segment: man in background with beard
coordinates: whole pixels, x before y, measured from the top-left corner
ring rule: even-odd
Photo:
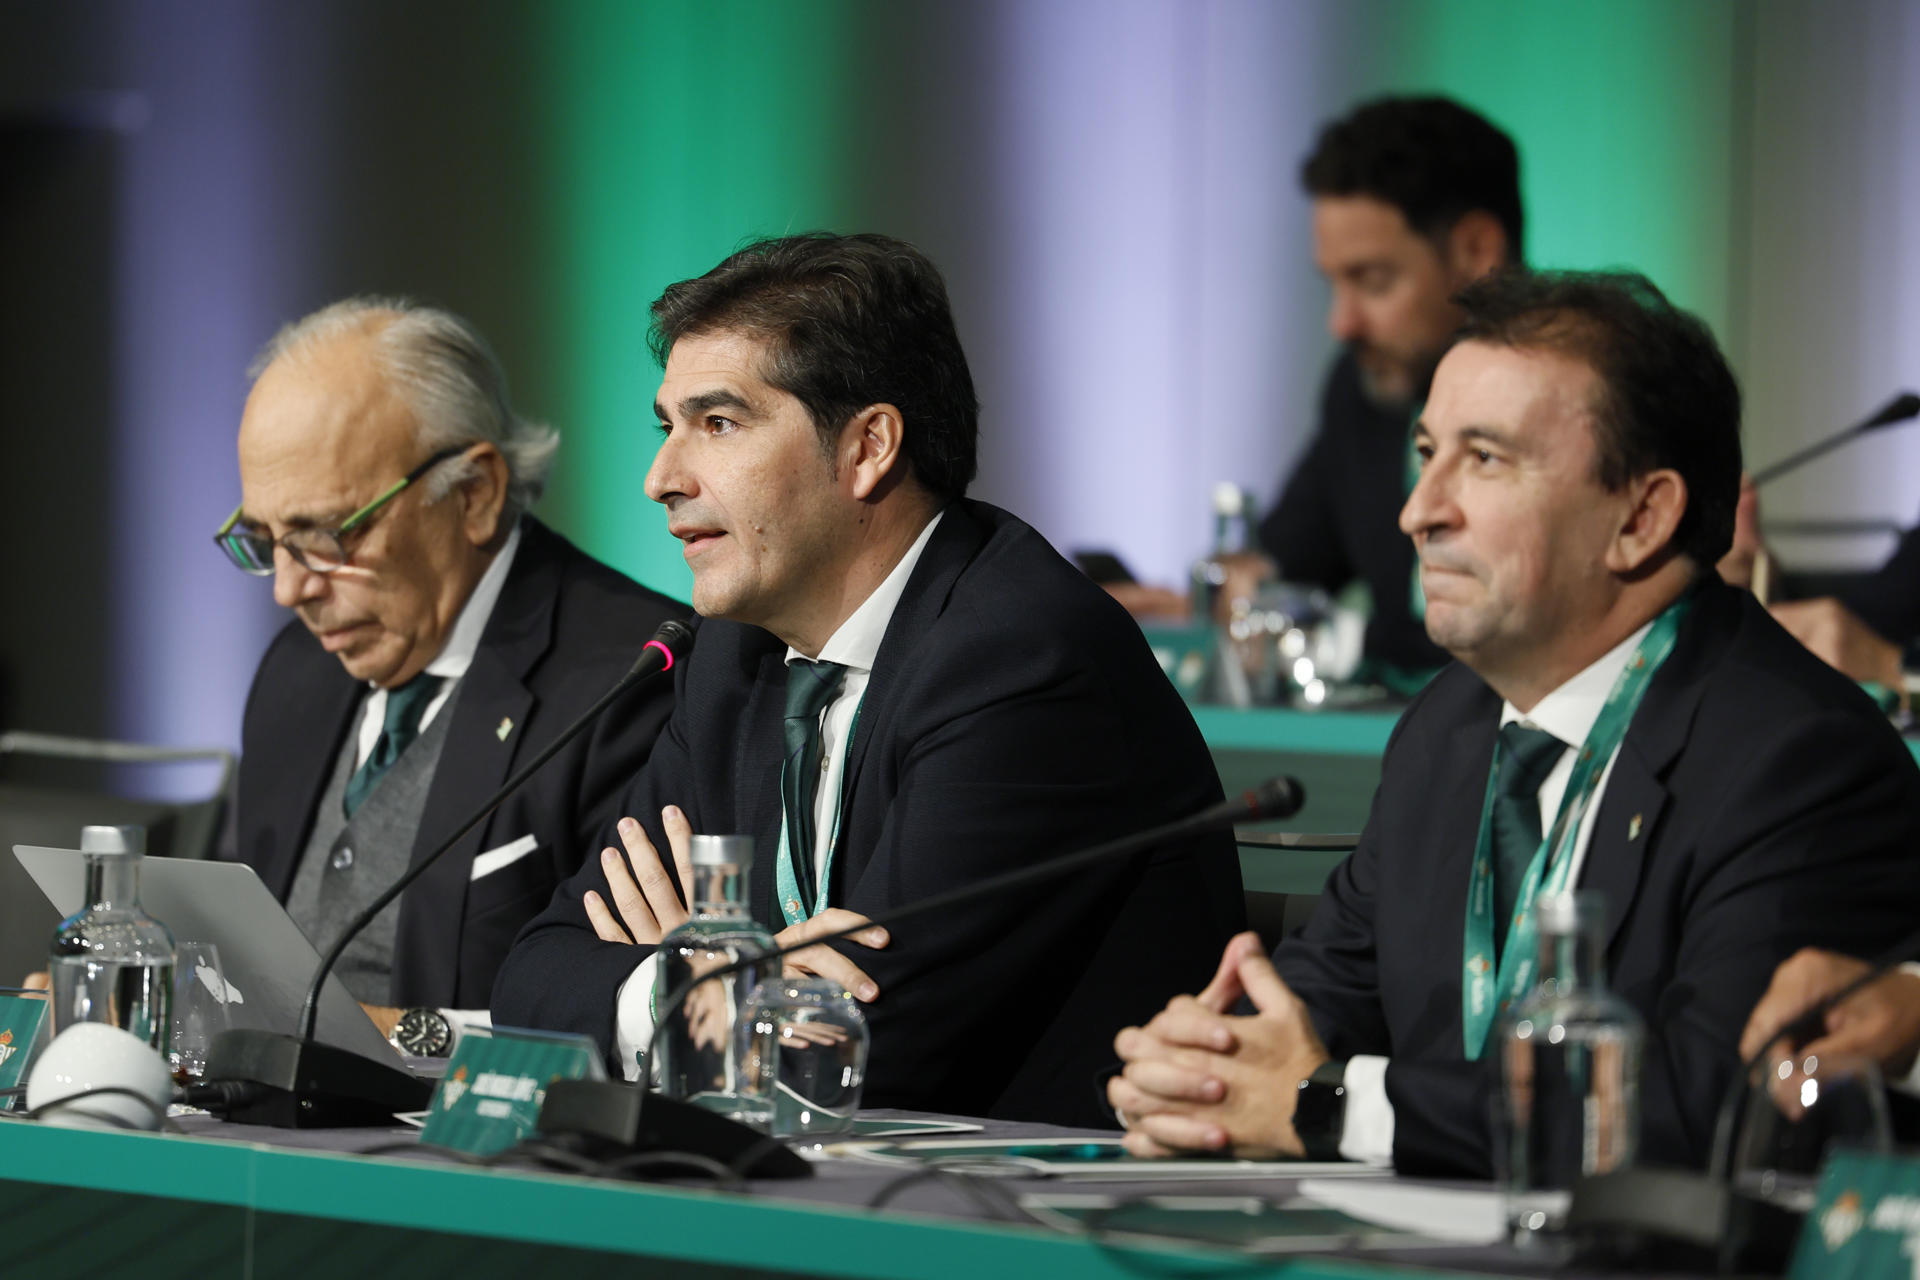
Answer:
[[[1464,287],[1493,271],[1521,262],[1523,225],[1517,152],[1511,138],[1478,114],[1444,97],[1375,99],[1327,126],[1302,167],[1302,184],[1311,198],[1315,264],[1330,285],[1328,329],[1345,347],[1324,381],[1317,431],[1259,530],[1259,547],[1273,563],[1256,566],[1287,580],[1339,591],[1358,579],[1373,595],[1364,653],[1374,664],[1413,672],[1440,666],[1447,658],[1426,635],[1411,543],[1396,526],[1415,474],[1409,432],[1437,365],[1463,318],[1451,298]]]

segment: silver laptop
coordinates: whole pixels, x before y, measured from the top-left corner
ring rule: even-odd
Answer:
[[[312,945],[250,866],[241,863],[150,857],[141,860],[140,906],[170,929],[176,940],[210,942],[217,947],[232,1001],[228,1005],[233,1026],[297,1035],[300,1012],[319,959]],[[406,1066],[404,1056],[383,1036],[336,976],[329,974],[321,994],[316,1031],[319,1041],[395,1066]],[[84,860],[76,850],[14,844],[12,853],[63,918],[84,907]]]

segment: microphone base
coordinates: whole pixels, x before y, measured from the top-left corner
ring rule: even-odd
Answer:
[[[1581,1179],[1575,1188],[1566,1224],[1566,1233],[1580,1243],[1580,1260],[1611,1265],[1647,1264],[1688,1269],[1758,1271],[1774,1275],[1786,1269],[1805,1215],[1745,1195],[1699,1171],[1641,1166]]]
[[[731,1166],[745,1158],[751,1162],[739,1170],[743,1176],[759,1178],[812,1177],[814,1169],[804,1158],[760,1132],[698,1105],[672,1099],[625,1082],[557,1079],[550,1084],[537,1122],[538,1133],[551,1138],[571,1138],[578,1142],[584,1154],[599,1158],[656,1151],[700,1154]]]
[[[236,1122],[295,1129],[392,1125],[396,1112],[418,1111],[428,1107],[435,1083],[357,1054],[290,1035],[256,1030],[231,1030],[216,1036],[208,1052],[205,1080],[240,1084],[226,1110],[226,1119]]]

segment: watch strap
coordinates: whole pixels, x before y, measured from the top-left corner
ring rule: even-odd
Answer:
[[[1344,1133],[1347,1099],[1345,1076],[1347,1064],[1345,1060],[1328,1060],[1299,1082],[1293,1124],[1307,1159],[1315,1161],[1335,1161],[1341,1159],[1339,1150]]]

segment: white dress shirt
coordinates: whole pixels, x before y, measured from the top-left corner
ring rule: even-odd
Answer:
[[[1615,683],[1652,625],[1651,621],[1545,697],[1524,715],[1511,702],[1503,704],[1500,726],[1516,721],[1547,731],[1568,745],[1538,790],[1542,830],[1549,835],[1573,770],[1578,747],[1591,731]],[[1384,1165],[1391,1164],[1395,1115],[1384,1084],[1389,1058],[1373,1055],[1357,1055],[1349,1060],[1343,1080],[1348,1100],[1339,1151],[1346,1159]],[[1591,805],[1585,811],[1571,853],[1568,885],[1578,885],[1595,823],[1619,751],[1617,745],[1600,777]]]
[[[870,681],[873,664],[907,583],[942,515],[937,512],[879,586],[858,606],[822,646],[816,660],[839,663],[846,668],[840,691],[823,710],[821,723],[822,773],[814,798],[815,840],[813,854],[816,884],[825,892],[848,750],[862,698]],[[638,1055],[650,1045],[654,1024],[652,1001],[655,982],[656,957],[650,954],[622,984],[616,998],[616,1052],[628,1080],[638,1078]],[[788,834],[784,813],[775,857],[786,858]],[[784,658],[787,664],[807,657],[790,646]],[[814,904],[800,904],[799,913],[811,917]]]
[[[516,555],[521,535],[517,520],[504,545],[475,585],[439,654],[424,667],[424,674],[443,678],[441,686],[423,713],[419,728],[423,732],[451,697],[457,683],[468,671]],[[374,750],[384,725],[388,690],[371,685],[358,728],[356,770]]]
[[[424,673],[442,678],[441,686],[423,713],[419,728],[423,732],[450,699],[458,683],[469,669],[517,552],[521,535],[517,519],[505,542],[474,587],[438,655],[424,667]],[[355,768],[364,763],[375,747],[383,728],[388,692],[376,684],[366,697],[357,733]],[[490,1011],[441,1009],[453,1029],[456,1044],[461,1031],[467,1026],[490,1027]]]

